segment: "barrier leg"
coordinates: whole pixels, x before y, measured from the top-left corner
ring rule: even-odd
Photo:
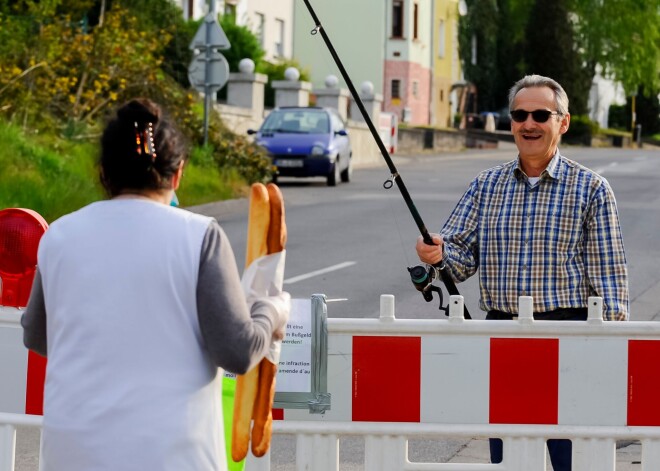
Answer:
[[[15,461],[16,431],[14,426],[10,424],[0,425],[0,471],[14,471]]]
[[[318,471],[339,471],[339,456],[338,435],[327,435],[315,434],[313,435],[297,435],[296,454],[296,471],[307,471],[311,470]]]
[[[546,471],[546,440],[542,438],[503,438],[503,463],[507,471]]]
[[[647,440],[642,440],[642,456],[641,471],[649,471],[656,470],[660,469],[660,440],[645,439]]]
[[[407,458],[407,442],[406,438],[398,436],[387,436],[377,437],[372,435],[365,437],[365,471],[396,471],[404,469]]]
[[[572,449],[573,457],[572,459],[573,469],[583,471],[614,471],[616,464],[616,442],[612,439],[572,439]]]

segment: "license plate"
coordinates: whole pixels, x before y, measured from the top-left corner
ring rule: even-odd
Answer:
[[[301,167],[305,166],[303,160],[299,159],[279,159],[275,161],[275,165],[278,167],[285,167],[289,168],[294,167]]]

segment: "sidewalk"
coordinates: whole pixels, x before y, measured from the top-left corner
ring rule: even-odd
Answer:
[[[621,442],[617,444],[616,457],[616,471],[641,471],[641,444],[638,442]],[[448,462],[453,463],[489,463],[489,445],[487,439],[473,439]],[[548,456],[546,471],[552,470]]]

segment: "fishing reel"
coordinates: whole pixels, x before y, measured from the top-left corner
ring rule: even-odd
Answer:
[[[437,292],[439,299],[439,310],[444,311],[445,315],[449,316],[449,306],[443,306],[444,301],[442,289],[433,284],[433,280],[441,278],[438,268],[428,265],[415,265],[417,266],[407,268],[408,270],[413,284],[416,289],[421,292],[423,297],[426,302],[431,302],[433,299],[433,292]]]

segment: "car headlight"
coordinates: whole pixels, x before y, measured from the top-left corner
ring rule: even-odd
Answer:
[[[310,155],[314,157],[318,157],[323,156],[326,152],[325,146],[322,145],[317,143],[312,147]]]

